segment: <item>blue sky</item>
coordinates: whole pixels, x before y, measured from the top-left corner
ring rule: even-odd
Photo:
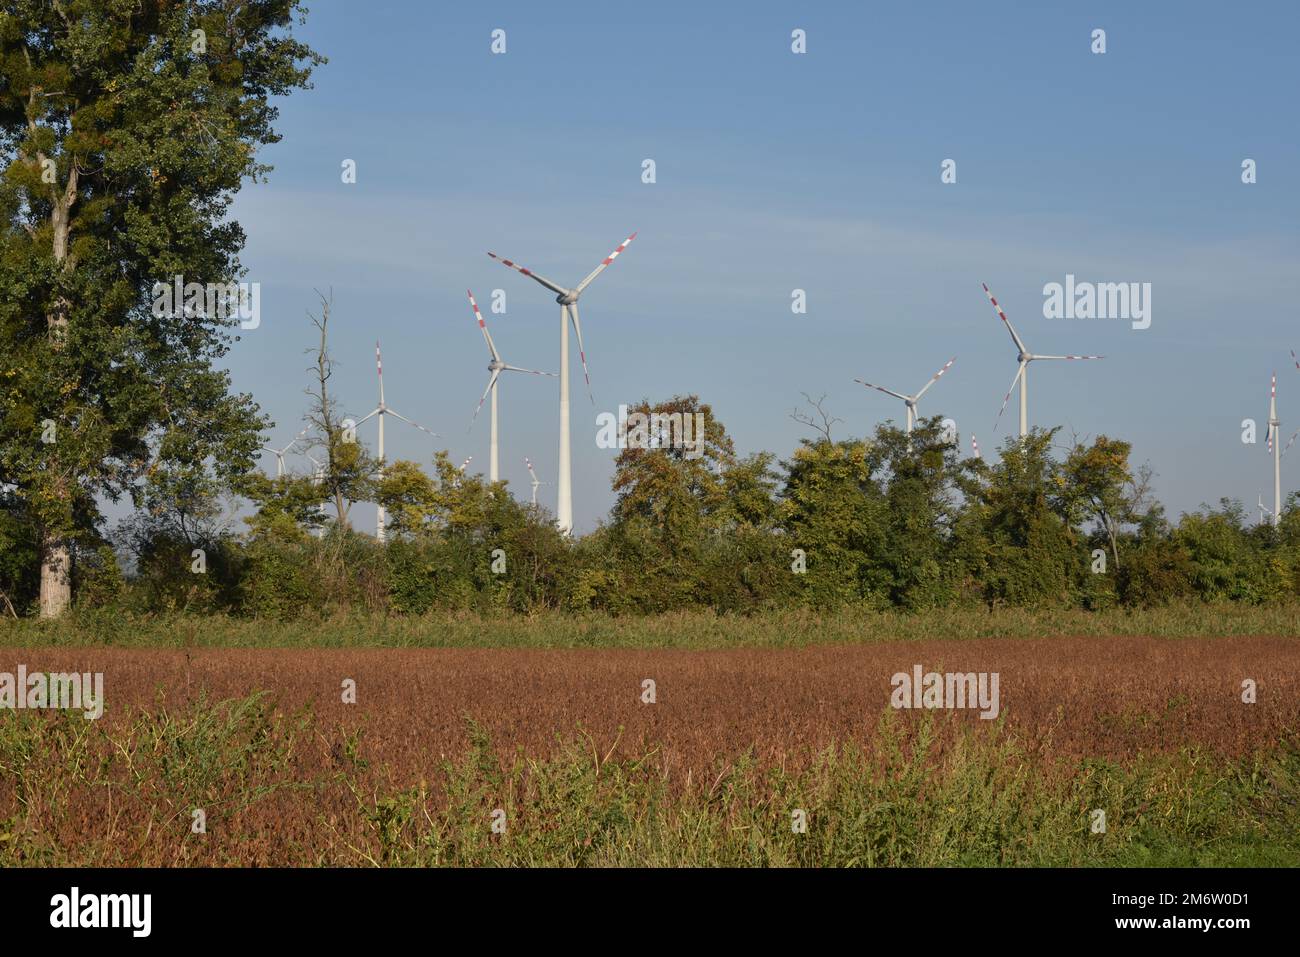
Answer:
[[[788,418],[804,392],[825,396],[839,437],[867,434],[882,419],[902,420],[902,404],[854,383],[855,376],[911,393],[954,354],[956,365],[921,403],[922,414],[948,414],[990,454],[1015,427],[1014,399],[995,434],[992,425],[1015,368],[1015,351],[979,287],[987,281],[1033,351],[1106,354],[1103,363],[1042,363],[1032,368],[1030,422],[1127,439],[1157,473],[1156,490],[1174,515],[1225,495],[1248,501],[1271,494],[1271,466],[1262,443],[1269,374],[1277,369],[1284,436],[1300,425],[1300,377],[1287,352],[1300,347],[1300,286],[1297,10],[1294,4],[817,4],[566,3],[559,14],[534,3],[316,2],[300,35],[329,59],[310,90],[283,101],[269,183],[247,186],[233,208],[248,234],[245,278],[262,283],[261,327],[244,332],[228,359],[237,389],[251,392],[277,422],[269,443],[283,446],[302,425],[315,288],[332,288],[339,395],[358,418],[377,404],[372,343],[383,340],[388,404],[442,434],[441,446],[487,470],[487,417],[466,432],[487,377],[487,355],[464,297],[505,289],[508,313],[487,318],[507,362],[556,371],[559,309],[545,290],[487,258],[490,248],[564,284],[575,284],[635,228],[639,237],[584,295],[581,315],[596,404],[586,399],[574,351],[574,507],[578,531],[590,530],[609,509],[614,452],[595,447],[595,415],[624,403],[695,391],[727,425],[741,453],[765,448],[785,457],[808,430]],[[556,479],[556,381],[509,376],[500,388],[502,475],[527,497],[526,454],[547,482]],[[1044,319],[1042,287],[1071,273],[1083,281],[1152,283],[1152,327],[1139,331],[1122,321]],[[430,462],[433,440],[396,422],[388,429],[388,457]],[[1283,462],[1284,491],[1300,487],[1300,450]],[[1260,445],[1241,444],[1243,418],[1260,422]],[[808,314],[791,314],[791,290],[807,290]],[[1242,159],[1257,161],[1258,183],[1241,184]],[[1107,53],[1089,52],[1093,28],[1106,30]],[[790,52],[793,29],[806,30],[808,53]],[[491,32],[506,30],[507,53],[491,54]],[[940,183],[942,160],[956,161],[957,183]],[[341,183],[342,160],[356,160],[357,183]],[[656,161],[657,183],[640,181],[645,158]]]

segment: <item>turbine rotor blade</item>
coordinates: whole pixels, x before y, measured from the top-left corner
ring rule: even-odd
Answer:
[[[475,300],[471,292],[467,289],[467,295],[479,327],[489,349],[491,355],[497,361],[501,361],[499,355]]]
[[[1014,342],[1022,353],[1027,353],[1029,352],[1011,324],[1005,313],[991,292],[986,284],[982,284],[985,292],[987,296],[1008,330]]]
[[[483,394],[472,418],[471,425],[467,431],[471,429],[483,405],[491,390],[498,380],[500,370],[493,370]]]
[[[386,408],[386,414],[392,415],[396,418],[434,437],[439,437],[438,433],[432,431],[416,422],[413,421],[390,408]]]
[[[547,279],[533,272],[517,263],[499,256],[489,250],[487,254],[492,258],[528,277],[533,279],[545,287],[553,291],[558,295],[566,295],[570,291]]]
[[[877,390],[906,402],[910,397],[860,379],[855,378],[854,381],[859,383],[867,387]]]
[[[1022,376],[1028,362],[1022,360],[1019,364],[1017,372],[1006,394],[1001,408],[995,421],[994,430],[996,433],[1002,414],[1004,413],[1010,398]]]
[[[545,376],[555,377],[559,374],[554,373],[518,367],[511,365],[504,365],[502,369],[506,370]]]
[[[590,400],[594,407],[594,397],[591,390],[591,386],[583,342],[580,322],[578,313],[577,302],[568,305],[570,316],[577,338],[580,356]]]
[[[942,376],[955,362],[955,355],[943,368],[938,371],[916,395],[915,399],[919,400],[932,385],[939,380]]]
[[[1089,360],[1104,359],[1106,356],[1096,355],[1036,355],[1032,356],[1035,360],[1039,359],[1052,360]]]
[[[606,268],[620,255],[635,238],[637,234],[635,231],[625,240],[590,273],[587,277],[580,282],[574,291],[579,294]]]

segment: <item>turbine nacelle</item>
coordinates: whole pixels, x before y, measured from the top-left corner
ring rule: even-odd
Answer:
[[[573,305],[579,300],[580,293],[573,290],[568,290],[556,297],[556,302],[564,306]]]

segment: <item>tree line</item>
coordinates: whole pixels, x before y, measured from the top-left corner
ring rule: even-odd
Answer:
[[[866,438],[833,439],[828,419],[782,461],[766,451],[741,457],[711,407],[692,395],[635,408],[646,413],[703,412],[706,431],[702,455],[666,446],[621,449],[614,466],[614,507],[595,531],[572,540],[559,534],[548,511],[515,499],[506,484],[462,473],[444,451],[426,468],[410,460],[387,463],[381,480],[365,447],[338,424],[322,443],[323,467],[315,475],[272,478],[251,470],[227,482],[210,472],[158,475],[151,479],[141,508],[106,535],[91,530],[75,538],[75,601],[139,613],[182,611],[287,618],[350,610],[406,614],[453,610],[528,612],[543,609],[639,614],[694,607],[749,614],[780,607],[903,609],[919,612],[942,606],[1082,607],[1149,606],[1185,599],[1259,603],[1300,597],[1300,510],[1293,494],[1277,526],[1253,523],[1240,503],[1224,501],[1170,521],[1152,495],[1150,469],[1132,467],[1129,443],[1107,437],[1062,443],[1060,430],[1040,430],[1006,442],[996,463],[961,455],[938,417],[921,420],[911,434],[885,423]],[[0,511],[0,586],[20,613],[36,601],[35,560],[39,543],[18,513]],[[381,502],[391,516],[387,543],[352,527],[348,515],[358,501]],[[251,513],[232,527],[222,500],[233,493],[251,503]],[[333,422],[328,399],[316,421]]]

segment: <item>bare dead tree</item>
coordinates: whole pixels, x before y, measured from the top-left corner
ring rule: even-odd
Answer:
[[[337,401],[330,393],[328,384],[333,374],[333,360],[328,347],[328,327],[333,305],[332,289],[327,297],[316,290],[321,302],[320,314],[307,313],[319,334],[318,347],[306,351],[315,355],[314,365],[309,369],[315,377],[315,387],[305,390],[312,401],[306,420],[314,432],[309,446],[323,450],[325,457],[325,466],[321,480],[327,494],[333,501],[340,526],[347,528],[351,503],[363,499],[370,490],[370,477],[373,461],[348,428],[338,408]]]
[[[813,412],[805,412],[797,407],[790,412],[789,417],[793,420],[812,429],[821,435],[828,443],[832,442],[831,429],[834,424],[843,422],[843,419],[832,416],[825,410],[824,405],[826,394],[822,394],[817,400],[813,400],[808,393],[802,392],[803,397],[812,408]]]
[[[1156,474],[1149,462],[1140,466],[1133,475],[1129,483],[1129,508],[1135,519],[1139,520],[1149,512],[1156,503],[1152,491],[1153,480]]]

